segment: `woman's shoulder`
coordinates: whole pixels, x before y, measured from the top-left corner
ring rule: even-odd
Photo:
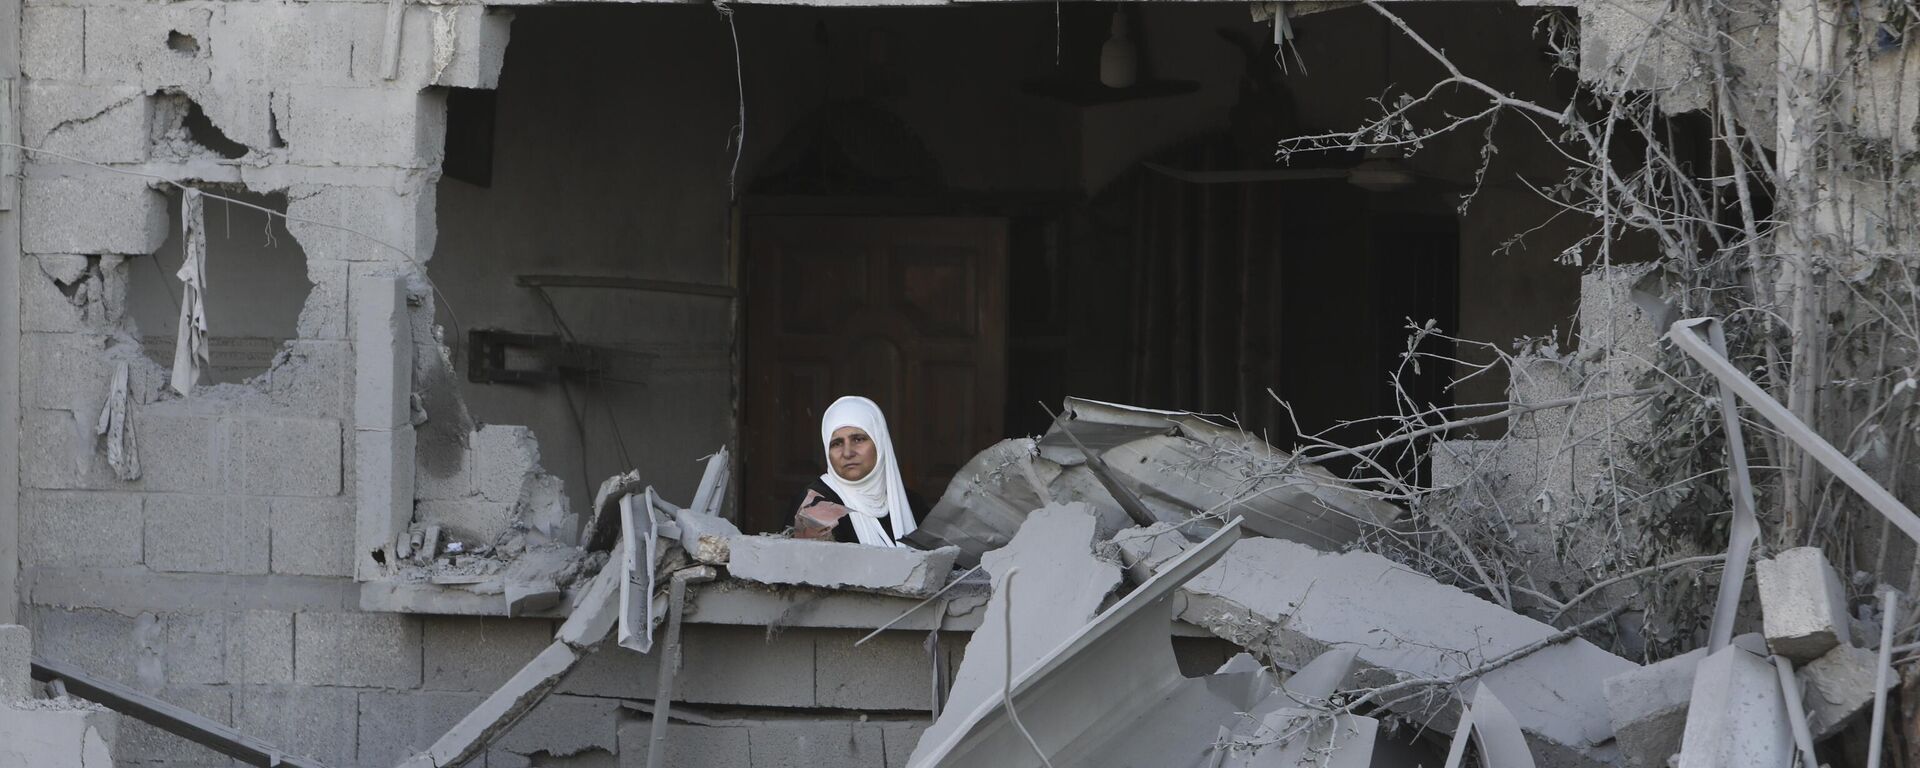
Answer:
[[[817,496],[826,501],[833,503],[843,503],[841,498],[822,478],[815,476],[801,495],[805,498],[809,493]]]

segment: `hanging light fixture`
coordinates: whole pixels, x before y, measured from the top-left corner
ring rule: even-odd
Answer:
[[[1099,81],[1108,88],[1122,89],[1134,86],[1137,82],[1139,66],[1138,51],[1129,36],[1127,18],[1121,7],[1116,6],[1111,19],[1110,35],[1102,47],[1099,65]]]

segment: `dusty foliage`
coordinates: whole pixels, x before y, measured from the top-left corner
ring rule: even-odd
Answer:
[[[1439,135],[1468,130],[1486,136],[1483,161],[1498,151],[1491,139],[1497,121],[1523,120],[1553,142],[1569,172],[1535,190],[1590,226],[1586,237],[1556,257],[1566,263],[1613,270],[1620,243],[1645,242],[1658,257],[1633,271],[1630,315],[1650,341],[1676,318],[1714,316],[1725,324],[1730,356],[1739,368],[1911,506],[1920,499],[1910,465],[1920,418],[1920,232],[1916,232],[1915,125],[1920,106],[1920,53],[1911,6],[1894,0],[1838,4],[1822,0],[1623,2],[1544,15],[1534,34],[1582,84],[1569,103],[1539,103],[1512,96],[1464,73],[1388,7],[1366,4],[1448,72],[1443,82],[1379,98],[1380,115],[1349,131],[1286,139],[1278,155],[1327,148],[1391,150],[1411,155]],[[1381,442],[1353,447],[1309,439],[1292,464],[1359,459],[1353,485],[1411,509],[1411,523],[1371,538],[1367,546],[1446,581],[1566,627],[1629,604],[1620,621],[1594,623],[1587,636],[1653,658],[1698,646],[1718,576],[1713,556],[1726,548],[1730,504],[1725,440],[1712,378],[1666,343],[1627,344],[1619,328],[1584,328],[1578,361],[1551,350],[1482,345],[1494,362],[1468,365],[1467,340],[1449,338],[1462,379],[1485,374],[1490,364],[1516,377],[1542,359],[1576,373],[1565,436],[1588,447],[1581,462],[1561,453],[1542,460],[1573,464],[1578,492],[1536,496],[1524,510],[1502,505],[1501,478],[1477,469],[1458,482],[1434,483],[1426,471],[1457,436],[1491,420],[1516,421],[1542,412],[1504,404],[1436,410],[1402,397],[1402,411],[1380,422]],[[1748,414],[1745,431],[1763,530],[1760,553],[1809,544],[1822,546],[1862,596],[1877,583],[1914,587],[1913,547],[1770,425]],[[1415,322],[1404,366],[1417,367],[1441,329]],[[1485,108],[1464,113],[1434,109],[1432,101],[1471,93]],[[1524,544],[1529,523],[1550,528],[1551,550]]]

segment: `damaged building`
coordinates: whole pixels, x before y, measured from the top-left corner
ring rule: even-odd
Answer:
[[[921,0],[674,3],[355,0],[16,0],[0,18],[0,476],[0,767],[976,768],[1018,766],[1920,767],[1914,447],[1920,434],[1920,234],[1911,163],[1920,144],[1920,18],[1899,2],[1037,2]],[[923,503],[892,546],[808,540],[796,508],[825,470],[823,414],[842,395],[866,395],[886,412],[886,460]]]

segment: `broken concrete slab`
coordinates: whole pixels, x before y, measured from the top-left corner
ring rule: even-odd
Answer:
[[[1161,565],[1182,553],[1191,543],[1176,525],[1165,523],[1157,523],[1153,525],[1127,529],[1116,534],[1111,541],[1116,549],[1129,581],[1136,584],[1144,583]]]
[[[960,550],[954,546],[928,551],[899,547],[876,547],[857,544],[793,539],[776,536],[740,536],[730,541],[728,571],[734,577],[757,583],[779,585],[801,585],[876,592],[917,597],[929,597],[946,584]]]
[[[1379,679],[1447,679],[1473,671],[1474,665],[1546,642],[1531,653],[1478,677],[1512,710],[1542,761],[1550,765],[1597,766],[1614,764],[1619,757],[1602,691],[1604,681],[1634,669],[1635,665],[1577,637],[1553,643],[1560,631],[1403,567],[1378,555],[1362,552],[1329,554],[1283,539],[1251,538],[1239,542],[1216,564],[1184,587],[1187,602],[1180,617],[1281,663],[1300,664],[1334,645],[1358,647],[1359,662]],[[1448,697],[1413,697],[1394,707],[1401,713],[1450,730],[1456,723],[1461,702]]]
[[[1668,758],[1680,751],[1697,665],[1706,655],[1706,649],[1702,648],[1609,678],[1605,683],[1605,695],[1616,741],[1628,768],[1665,768]]]
[[[1818,658],[1836,646],[1850,643],[1847,601],[1839,577],[1818,547],[1802,547],[1784,551],[1772,558],[1759,561],[1755,567],[1762,609],[1764,634],[1772,651],[1797,663],[1804,663]]]
[[[1035,461],[1035,442],[1027,437],[1002,441],[980,452],[959,469],[941,497],[906,540],[920,547],[959,546],[962,553],[958,561],[962,567],[973,567],[981,554],[1006,545],[1030,511],[1042,507],[1051,500],[1044,484],[1059,472],[1051,462]]]
[[[1872,705],[1878,672],[1877,652],[1848,645],[1839,645],[1796,671],[1804,689],[1803,702],[1807,709],[1810,729],[1815,740],[1823,740],[1837,733]]]
[[[730,557],[730,541],[743,536],[738,528],[724,518],[687,509],[675,514],[674,519],[679,528],[679,538],[681,545],[695,561],[712,565],[726,565]]]
[[[449,730],[424,753],[402,763],[401,768],[434,768],[458,764],[478,754],[492,739],[511,727],[522,715],[553,689],[578,660],[578,653],[566,643],[556,640]]]
[[[624,557],[624,542],[616,544],[611,556],[599,572],[577,596],[567,619],[556,633],[555,638],[577,649],[585,649],[604,640],[618,619],[623,571],[620,565]]]
[[[1747,768],[1751,766],[1787,766],[1794,750],[1787,712],[1777,673],[1769,661],[1734,644],[1702,659],[1698,664],[1683,739],[1683,748],[1676,761],[1678,768]]]
[[[970,643],[940,718],[925,732],[911,762],[917,766],[944,741],[957,734],[1000,689],[1009,664],[1016,679],[1082,629],[1121,582],[1120,568],[1093,555],[1097,522],[1087,504],[1048,505],[1031,513],[1007,546],[984,555],[983,564],[996,586],[976,636],[990,642]],[[1019,577],[1026,588],[1010,605],[1005,585],[1008,572],[1017,565],[1023,569]],[[1010,649],[1001,639],[1007,637],[1010,623],[1013,635]],[[741,553],[736,547],[734,557],[737,564]]]

